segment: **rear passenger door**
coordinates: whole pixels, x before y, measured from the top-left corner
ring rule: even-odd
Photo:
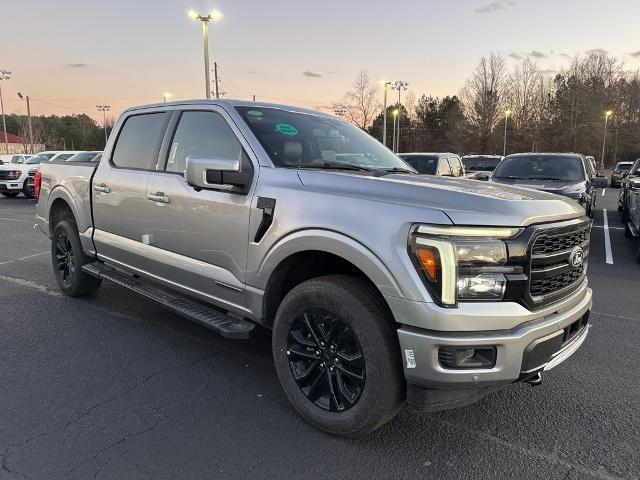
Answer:
[[[150,173],[156,169],[159,151],[170,115],[164,110],[130,115],[122,119],[121,127],[116,126],[117,134],[114,147],[106,151],[94,175],[92,183],[92,206],[94,221],[94,244],[99,258],[107,262],[143,271],[147,268],[145,240],[144,236],[147,206],[146,189]]]
[[[231,124],[225,112],[216,105],[201,109],[176,112],[163,147],[158,171],[151,173],[147,190],[147,230],[150,244],[148,253],[150,273],[167,283],[229,308],[244,307],[244,288],[247,257],[251,193],[228,190],[199,190],[186,183],[185,173],[187,157],[240,160],[243,171],[254,172],[253,164],[247,155],[248,147],[235,126]]]

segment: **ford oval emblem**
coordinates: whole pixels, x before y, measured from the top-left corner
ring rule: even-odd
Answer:
[[[569,259],[569,260],[571,264],[574,268],[580,267],[583,263],[584,259],[584,252],[582,248],[580,247],[575,247],[571,253]]]

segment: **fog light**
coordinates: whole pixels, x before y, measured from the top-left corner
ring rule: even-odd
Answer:
[[[438,355],[440,365],[444,368],[451,369],[485,369],[494,368],[496,361],[496,347],[443,347],[439,348]]]

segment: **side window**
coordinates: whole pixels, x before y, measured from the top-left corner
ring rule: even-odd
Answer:
[[[181,116],[170,147],[166,167],[166,171],[183,173],[186,169],[186,159],[190,156],[195,157],[243,160],[243,150],[239,141],[224,118],[220,114],[210,111],[184,111]]]
[[[158,112],[131,116],[127,118],[118,135],[111,160],[114,165],[121,168],[154,170],[157,162],[157,158],[160,146],[165,130],[167,118],[167,112]]]
[[[453,176],[456,177],[463,176],[463,167],[459,158],[455,157],[449,157],[449,162],[451,166]]]
[[[424,173],[426,167],[426,163],[424,159],[420,159],[408,158],[407,163],[420,173]]]
[[[437,174],[437,175],[442,176],[451,176],[452,174],[447,158],[443,157],[439,159]]]

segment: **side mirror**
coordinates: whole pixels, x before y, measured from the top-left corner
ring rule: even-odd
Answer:
[[[226,159],[218,159],[188,156],[186,160],[186,179],[187,183],[197,189],[222,190],[229,190],[238,188],[244,192],[249,185],[251,176],[249,172],[241,172],[240,160]]]

